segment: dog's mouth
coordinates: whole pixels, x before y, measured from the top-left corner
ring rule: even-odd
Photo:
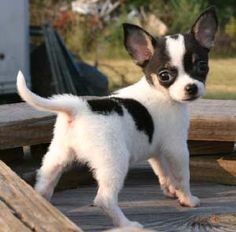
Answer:
[[[197,96],[190,96],[192,97],[189,96],[182,99],[182,101],[186,102],[190,102],[195,100],[199,98],[198,94]]]

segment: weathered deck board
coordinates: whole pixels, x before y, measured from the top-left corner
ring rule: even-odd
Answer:
[[[236,152],[233,153],[225,155],[220,155],[220,154],[213,156],[212,155],[206,156],[207,155],[201,156],[192,156],[190,160],[190,162],[191,178],[195,181],[201,181],[217,183],[224,184],[232,185],[236,185]]]
[[[22,223],[12,212],[5,203],[0,200],[0,231],[5,232],[31,232],[31,230]]]
[[[211,141],[231,141],[236,142],[236,101],[232,100],[199,100],[191,104],[189,104],[190,110],[191,121],[189,133],[189,138],[192,140],[197,140],[204,141],[202,140]]]
[[[0,160],[0,227],[0,231],[6,232],[7,231],[13,232],[18,231],[50,232],[56,232],[60,231],[71,232],[82,232],[79,228],[54,207],[50,204],[38,194],[28,185],[13,172],[2,162]],[[7,224],[3,227],[4,222]],[[27,229],[23,230],[25,226]],[[7,228],[10,227],[10,230]]]
[[[50,113],[37,111],[25,103],[16,103],[18,104],[4,105],[0,105],[0,149],[4,149],[18,147],[26,145],[32,145],[50,142],[52,135],[52,130],[55,119],[54,115]],[[220,141],[229,141],[236,142],[236,101],[224,100],[200,100],[190,104],[191,120],[191,124],[189,134],[189,140]]]
[[[219,152],[222,153],[229,153],[233,151],[235,142],[229,141],[231,142],[225,141],[205,141],[193,140],[189,140],[188,143],[189,150],[191,155],[203,155],[219,154]]]
[[[30,106],[25,103],[18,103],[16,104],[4,105],[0,105],[0,149],[4,149],[18,147],[28,145],[33,145],[37,144],[46,143],[50,141],[52,136],[52,132],[53,124],[56,117],[50,113],[38,111],[34,109]]]
[[[200,207],[193,209],[186,208],[179,206],[176,200],[168,199],[164,197],[157,182],[156,178],[150,169],[137,168],[130,173],[125,186],[120,195],[120,204],[126,215],[132,220],[136,220],[143,224],[145,228],[154,229],[158,231],[173,232],[193,231],[195,232],[212,231],[221,232],[225,231],[232,232],[236,231],[236,186],[227,186],[215,184],[201,183],[192,184],[192,192],[201,198],[202,203]],[[90,186],[77,189],[56,192],[51,202],[74,222],[87,232],[103,231],[112,227],[110,220],[96,207],[91,207],[96,191],[96,186]]]

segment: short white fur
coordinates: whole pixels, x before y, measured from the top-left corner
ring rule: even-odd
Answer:
[[[140,223],[130,221],[123,213],[118,205],[118,195],[123,185],[129,166],[143,160],[148,160],[159,180],[164,193],[171,197],[177,197],[180,203],[187,206],[192,207],[199,205],[199,199],[191,195],[189,180],[189,154],[186,141],[189,124],[188,113],[186,105],[172,99],[161,92],[150,86],[145,77],[138,82],[126,88],[119,90],[115,96],[121,98],[130,98],[139,101],[149,111],[154,123],[154,131],[152,143],[149,143],[148,137],[141,131],[137,130],[135,123],[129,113],[123,108],[125,114],[121,117],[115,113],[108,115],[103,115],[92,112],[84,98],[68,95],[57,95],[50,99],[44,99],[34,94],[28,89],[24,80],[23,74],[19,71],[17,79],[17,88],[20,95],[27,103],[41,110],[51,111],[58,114],[54,130],[54,135],[48,151],[44,157],[41,168],[38,171],[35,189],[46,198],[50,199],[63,170],[75,160],[89,164],[94,173],[96,179],[99,187],[94,203],[104,211],[112,220],[115,226],[130,226],[141,227]]]
[[[132,226],[141,227],[140,223],[130,221],[123,213],[118,204],[118,195],[123,185],[129,166],[143,160],[148,160],[159,180],[162,189],[165,195],[178,198],[180,204],[191,207],[199,206],[200,200],[191,194],[190,188],[189,155],[187,144],[187,138],[189,123],[188,111],[186,102],[200,97],[204,92],[204,84],[197,80],[202,77],[204,83],[208,70],[208,56],[209,44],[213,44],[218,23],[215,8],[210,6],[198,18],[187,37],[182,35],[168,36],[164,39],[165,43],[164,52],[159,54],[164,62],[166,53],[169,59],[165,64],[168,71],[165,75],[158,74],[155,65],[160,67],[159,59],[156,55],[162,45],[162,40],[156,40],[148,33],[138,26],[128,24],[124,24],[125,46],[131,56],[143,69],[148,76],[134,84],[117,92],[115,97],[122,98],[129,98],[137,101],[145,107],[153,120],[154,130],[151,143],[146,134],[138,129],[135,120],[122,104],[123,116],[115,112],[104,115],[93,111],[85,98],[68,95],[58,95],[48,99],[41,98],[33,93],[27,88],[23,75],[19,72],[17,80],[17,88],[21,97],[32,106],[42,110],[51,111],[58,114],[54,130],[54,135],[48,151],[44,157],[42,165],[37,174],[35,189],[46,198],[50,199],[57,183],[65,167],[75,161],[87,163],[93,171],[99,187],[94,202],[99,207],[110,217],[116,226]],[[188,74],[183,67],[184,57],[186,50],[184,38],[197,46],[196,50],[202,51],[201,62],[194,60],[193,64],[197,72],[195,79]],[[138,34],[139,40],[135,39]],[[187,49],[192,52],[190,48]]]

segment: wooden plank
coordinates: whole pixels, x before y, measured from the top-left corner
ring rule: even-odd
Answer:
[[[54,115],[50,113],[37,111],[30,106],[24,103],[16,103],[18,104],[4,105],[0,105],[0,149],[4,149],[16,147],[46,143],[50,141],[52,137],[52,131],[55,119]]]
[[[55,115],[50,113],[37,111],[25,103],[16,103],[18,104],[4,105],[0,105],[0,149],[4,149],[18,147],[28,145],[33,145],[50,142],[52,135],[52,130],[55,120]],[[189,135],[189,140],[210,141],[227,141],[236,142],[236,101],[224,100],[200,100],[188,105],[190,106],[191,121]]]
[[[135,168],[129,174],[124,188],[119,197],[119,203],[122,209],[129,219],[137,221],[143,224],[145,228],[157,231],[179,232],[188,231],[200,232],[207,231],[226,231],[231,232],[236,231],[236,187],[203,182],[197,183],[192,183],[191,189],[194,194],[200,197],[201,201],[201,206],[193,209],[180,206],[176,200],[170,199],[163,196],[162,192],[155,176],[150,169]],[[53,204],[78,225],[87,232],[103,231],[112,227],[111,221],[96,207],[91,206],[97,190],[96,185],[92,186],[85,186],[78,189],[68,190],[55,193],[52,200]]]
[[[189,103],[190,111],[191,121],[189,133],[189,139],[193,140],[222,141],[231,141],[236,142],[236,101],[232,100],[199,100],[190,104]]]
[[[28,232],[33,231],[30,229],[22,223],[23,222],[19,220],[16,215],[14,215],[12,210],[3,202],[0,199],[0,231],[5,232]]]
[[[222,141],[197,141],[190,140],[188,143],[189,150],[191,155],[204,155],[215,154],[219,154],[219,151],[221,154],[225,153],[229,153],[234,151],[234,142]]]
[[[49,203],[38,194],[28,185],[13,172],[2,162],[0,160],[0,199],[12,210],[13,214],[17,216],[22,222],[25,225],[31,230],[37,232],[42,231],[49,232],[68,231],[73,232],[71,231],[77,232],[82,231],[77,227],[72,222],[56,209]]]
[[[228,155],[203,156],[192,156],[190,160],[190,166],[191,180],[196,181],[200,181],[217,183],[233,185],[236,185],[236,153]]]

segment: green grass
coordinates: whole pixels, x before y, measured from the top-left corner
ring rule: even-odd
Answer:
[[[205,98],[216,99],[236,99],[236,58],[229,59],[210,59],[210,70],[207,82],[207,89],[206,93]],[[134,64],[131,59],[121,59],[117,60],[115,59],[107,60],[103,60],[99,61],[98,68],[107,75],[109,79],[110,89],[111,91],[133,83],[140,79],[142,75],[141,69]]]

